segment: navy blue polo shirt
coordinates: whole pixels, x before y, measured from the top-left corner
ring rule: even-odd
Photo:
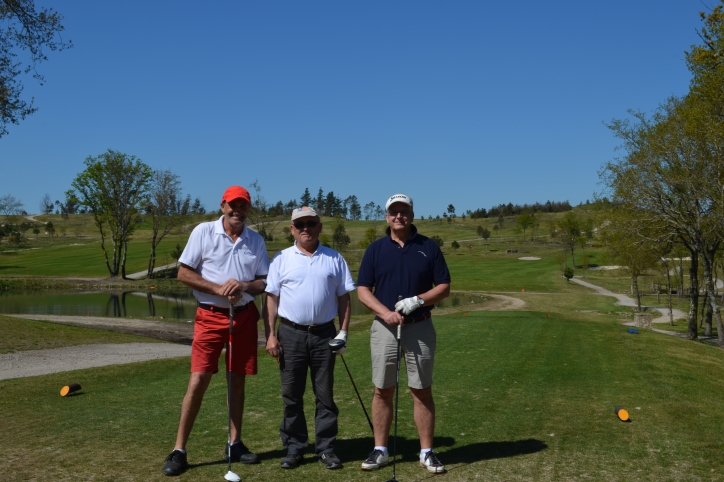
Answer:
[[[406,298],[427,292],[436,285],[451,283],[450,274],[442,252],[436,242],[425,236],[418,234],[416,226],[412,225],[412,235],[403,248],[391,238],[389,226],[386,236],[370,244],[363,257],[359,271],[357,285],[374,289],[374,295],[382,304],[393,312],[399,296]],[[424,306],[413,312],[411,316],[419,316],[432,310],[433,306]]]

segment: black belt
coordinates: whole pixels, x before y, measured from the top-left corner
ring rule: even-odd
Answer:
[[[322,324],[316,325],[304,325],[293,322],[285,318],[280,317],[280,323],[291,327],[297,330],[305,331],[310,332],[316,332],[334,325],[334,320]]]
[[[413,324],[417,322],[423,321],[431,318],[431,313],[429,310],[428,312],[414,317],[409,315],[405,316],[402,324],[405,325]],[[384,320],[376,316],[374,319],[385,324]]]
[[[223,308],[203,303],[199,303],[199,308],[216,313],[222,313],[228,315],[230,310],[227,308]],[[234,313],[238,313],[243,311],[247,309],[250,303],[237,307],[234,307]]]

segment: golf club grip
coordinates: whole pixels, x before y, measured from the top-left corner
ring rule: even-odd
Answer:
[[[397,329],[397,340],[400,340],[401,338],[401,332],[402,324],[398,324]],[[398,295],[398,302],[402,300],[403,298],[403,296],[402,295]]]

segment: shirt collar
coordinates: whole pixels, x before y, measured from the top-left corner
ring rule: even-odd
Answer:
[[[417,229],[415,225],[411,223],[411,235],[406,241],[405,239],[405,243],[414,239],[417,235]],[[386,230],[386,234],[388,239],[392,242],[391,233],[391,228],[388,226]]]
[[[218,235],[224,235],[228,236],[224,228],[223,220],[225,215],[222,215],[218,221],[214,225],[214,233]],[[244,227],[238,239],[244,239],[248,238],[247,231],[249,230],[244,222]]]
[[[312,253],[312,256],[316,256],[316,255],[321,253],[321,251],[325,248],[322,243],[318,239],[318,245],[314,253]],[[297,241],[295,240],[293,247],[294,247],[296,253],[306,256],[308,254],[301,252],[297,245]]]

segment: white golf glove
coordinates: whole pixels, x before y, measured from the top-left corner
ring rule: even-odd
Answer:
[[[417,309],[421,307],[420,300],[417,296],[413,296],[415,297],[406,298],[397,302],[395,305],[395,311],[401,312],[403,315],[408,315]]]
[[[334,352],[336,356],[337,355],[343,355],[346,350],[347,335],[347,331],[345,330],[340,330],[338,334],[335,338],[336,339],[342,340],[345,342],[345,346]]]

